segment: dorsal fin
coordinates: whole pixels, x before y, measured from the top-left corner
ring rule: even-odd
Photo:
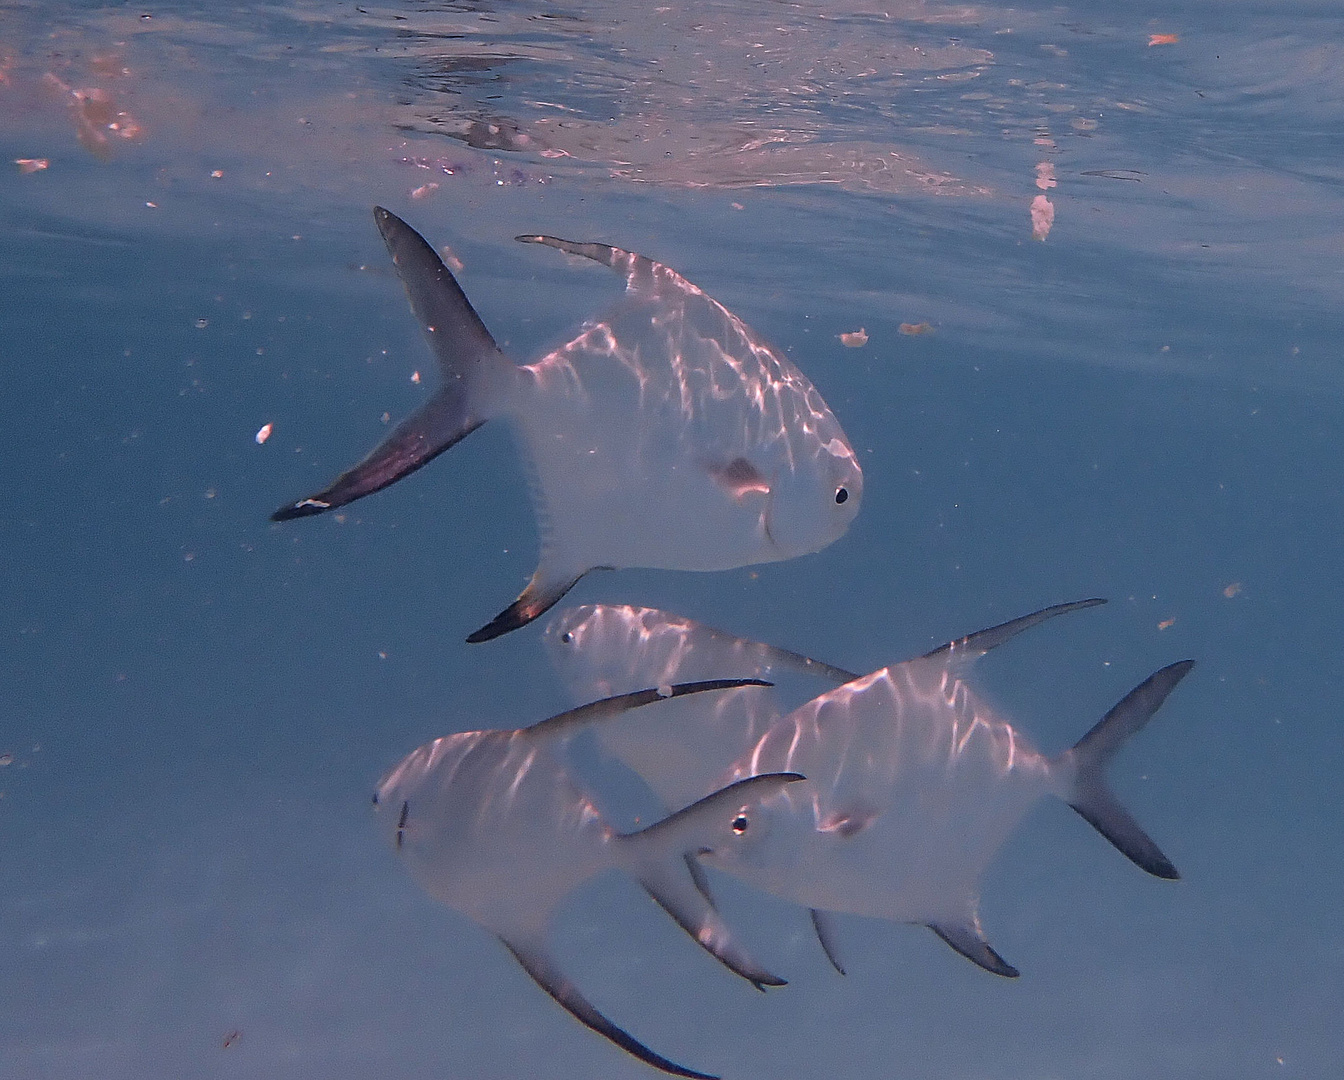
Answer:
[[[609,245],[590,242],[575,242],[547,235],[519,235],[514,238],[519,242],[540,244],[554,248],[567,254],[589,258],[626,275],[628,291],[639,291],[653,286],[655,271],[660,269],[680,280],[680,275],[649,258],[630,251]]]
[[[651,688],[605,698],[555,715],[532,725],[524,730],[535,733],[556,734],[566,729],[580,726],[617,715],[627,710],[660,701],[703,692],[751,686],[770,687],[772,683],[757,679],[716,679]]]
[[[978,658],[1022,632],[1059,615],[1108,603],[1104,598],[1091,598],[1085,600],[1060,604],[1044,608],[1032,613],[968,635],[940,646],[923,655],[924,659],[945,656],[950,660],[970,661]]]

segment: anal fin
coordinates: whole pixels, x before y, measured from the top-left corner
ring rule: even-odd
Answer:
[[[513,941],[501,936],[501,940],[532,979],[578,1021],[604,1037],[623,1050],[651,1066],[667,1073],[697,1080],[719,1080],[714,1075],[688,1069],[658,1054],[612,1022],[593,1006],[558,968],[548,951],[541,944]]]
[[[540,566],[527,586],[515,601],[488,623],[469,635],[465,641],[474,644],[489,641],[519,628],[534,620],[554,605],[587,571],[581,571],[575,575],[556,578],[545,575]]]
[[[1017,978],[1021,973],[1001,957],[986,940],[975,919],[969,918],[960,922],[932,922],[927,924],[932,931],[957,952],[991,973],[1008,978]]]

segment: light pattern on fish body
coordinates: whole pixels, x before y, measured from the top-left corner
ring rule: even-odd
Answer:
[[[542,548],[537,569],[519,599],[467,639],[477,643],[516,629],[540,615],[590,569],[633,567],[711,571],[786,559],[820,550],[844,534],[862,502],[862,475],[852,447],[812,382],[736,317],[674,271],[647,258],[611,246],[539,236],[518,237],[601,262],[626,275],[626,294],[604,318],[588,322],[571,342],[522,367],[505,357],[434,250],[400,218],[379,207],[374,216],[439,364],[441,383],[433,397],[360,462],[320,492],[282,507],[271,516],[277,521],[323,513],[379,490],[413,472],[494,417],[508,421],[530,472]]]
[[[604,869],[619,868],[632,875],[695,941],[731,970],[761,988],[783,982],[755,963],[728,929],[705,894],[693,859],[730,805],[753,804],[801,776],[755,777],[713,794],[637,832],[621,834],[609,827],[568,771],[562,759],[563,746],[576,729],[630,709],[703,692],[742,688],[745,680],[702,680],[634,692],[598,700],[522,729],[469,732],[440,737],[410,752],[380,783],[373,799],[389,840],[416,882],[436,899],[461,912],[498,937],[529,975],[576,1019],[650,1065],[673,1074],[708,1080],[713,1078],[662,1057],[618,1027],[593,1006],[559,968],[549,951],[548,932],[556,906],[576,887]]]
[[[550,620],[543,637],[552,662],[575,702],[623,692],[642,686],[728,678],[771,678],[776,671],[798,672],[839,684],[854,675],[777,647],[744,639],[668,612],[642,607],[597,604],[566,608]],[[782,712],[775,689],[750,687],[711,695],[688,696],[657,709],[623,716],[620,723],[597,725],[595,732],[606,749],[644,780],[667,808],[687,805],[719,787],[726,768],[759,739]]]
[[[806,774],[810,781],[764,805],[732,856],[736,865],[750,865],[752,880],[811,907],[923,923],[963,914],[984,869],[1032,805],[1045,793],[1062,790],[1049,762],[942,663],[922,659],[880,671],[825,694],[778,721],[729,775],[737,777],[786,768]],[[825,863],[825,873],[799,873],[799,868]]]

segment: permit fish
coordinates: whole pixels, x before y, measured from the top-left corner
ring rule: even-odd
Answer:
[[[538,985],[580,1022],[649,1065],[675,1075],[713,1080],[709,1074],[688,1069],[651,1050],[602,1014],[560,970],[548,947],[548,931],[555,907],[578,885],[612,866],[626,871],[708,952],[759,989],[785,983],[756,963],[737,942],[699,886],[700,871],[691,854],[703,848],[729,808],[752,805],[802,777],[791,774],[742,780],[638,832],[620,834],[608,826],[562,762],[562,744],[579,727],[666,699],[745,686],[744,680],[716,680],[646,689],[593,702],[522,729],[468,732],[441,737],[414,750],[384,777],[373,796],[384,832],[414,880],[434,898],[460,912],[497,937]]]
[[[759,804],[731,808],[724,816],[717,838],[698,851],[703,862],[812,910],[818,937],[840,971],[832,913],[851,913],[928,926],[951,947],[989,972],[1011,978],[1020,974],[987,942],[977,912],[979,879],[995,855],[1034,803],[1047,794],[1063,799],[1131,861],[1155,877],[1176,879],[1176,868],[1112,794],[1104,771],[1128,739],[1140,731],[1194,664],[1189,659],[1162,668],[1133,689],[1073,746],[1051,757],[1041,753],[964,682],[967,664],[1024,630],[1061,614],[1103,602],[1088,600],[1048,608],[949,643],[917,659],[887,667],[825,693],[780,719],[728,770],[727,779],[794,770],[808,777],[807,783],[779,791]]]
[[[671,269],[640,255],[603,244],[574,242],[540,234],[516,237],[605,264],[626,278],[625,296],[604,316],[586,322],[572,340],[530,364],[518,365],[504,355],[439,257],[415,230],[383,207],[374,216],[440,367],[440,385],[432,397],[361,461],[320,492],[288,504],[271,515],[276,522],[323,513],[383,488],[421,467],[492,418],[504,417],[530,470],[540,536],[540,558],[534,576],[515,602],[466,640],[479,643],[516,629],[546,611],[582,576],[592,569],[633,567],[712,571],[786,559],[821,550],[844,534],[862,502],[862,474],[853,449],[833,414],[807,376],[733,314]]]
[[[639,689],[699,680],[736,679],[766,680],[785,672],[805,675],[835,686],[857,679],[857,674],[786,649],[746,639],[666,611],[629,605],[585,604],[558,611],[548,622],[542,637],[550,660],[572,700],[580,702]],[[784,713],[775,688],[752,685],[715,694],[686,696],[655,709],[623,717],[621,722],[592,728],[605,749],[645,781],[666,810],[689,804],[718,788],[725,771]]]

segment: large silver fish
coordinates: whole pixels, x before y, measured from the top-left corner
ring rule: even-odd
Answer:
[[[1045,757],[964,682],[965,665],[1023,630],[1053,616],[1100,602],[1095,600],[1057,606],[969,636],[911,661],[885,668],[825,693],[776,722],[728,772],[730,779],[789,770],[805,774],[809,782],[783,790],[755,807],[745,804],[725,812],[718,837],[699,851],[704,861],[772,893],[811,907],[819,937],[839,969],[830,912],[861,914],[927,926],[962,955],[997,975],[1014,977],[1019,973],[988,944],[977,914],[979,880],[991,860],[1034,803],[1047,794],[1062,798],[1140,868],[1158,877],[1175,879],[1178,871],[1112,794],[1104,774],[1107,764],[1130,737],[1139,732],[1194,663],[1187,660],[1164,667],[1135,688],[1070,749]]]
[[[382,780],[373,798],[388,837],[414,879],[436,899],[466,915],[501,940],[527,973],[576,1019],[650,1065],[676,1075],[707,1078],[652,1051],[601,1014],[559,970],[546,943],[554,908],[578,885],[613,865],[626,870],[708,952],[759,988],[784,983],[754,962],[734,939],[702,890],[693,853],[703,848],[727,812],[768,796],[802,777],[787,775],[752,778],[713,795],[637,833],[619,834],[605,823],[563,764],[560,746],[579,726],[666,698],[744,686],[742,679],[681,684],[607,698],[518,730],[468,732],[441,737],[413,751]]]
[[[734,315],[668,267],[620,248],[540,236],[517,237],[601,262],[625,276],[626,296],[601,319],[587,322],[573,340],[528,365],[517,365],[505,357],[436,253],[408,224],[379,207],[374,216],[439,363],[442,386],[365,459],[319,493],[284,506],[271,517],[278,521],[324,512],[380,489],[420,467],[493,417],[506,417],[531,471],[541,542],[539,566],[517,601],[467,639],[477,643],[518,628],[547,610],[589,569],[632,567],[712,571],[789,558],[823,549],[844,533],[862,501],[862,471],[839,423],[808,378]]]
[[[543,637],[549,657],[572,700],[578,702],[632,691],[638,688],[714,679],[771,679],[778,673],[793,672],[815,677],[835,687],[859,677],[855,674],[778,647],[742,638],[669,612],[630,605],[591,604],[565,608],[549,619]],[[687,696],[653,710],[623,717],[620,723],[597,725],[593,729],[604,748],[645,781],[666,810],[689,804],[720,787],[725,771],[769,729],[784,712],[774,687],[750,686],[710,695]]]

